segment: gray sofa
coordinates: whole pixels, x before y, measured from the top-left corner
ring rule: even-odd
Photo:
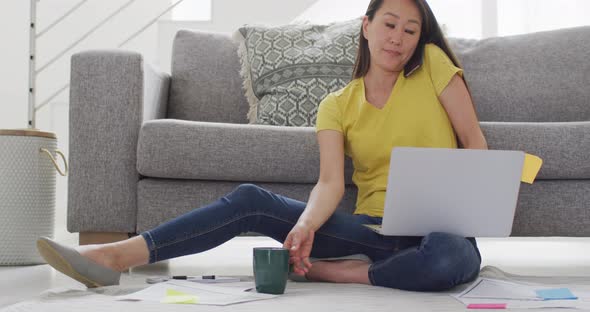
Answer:
[[[70,107],[70,171],[68,193],[68,231],[86,234],[120,233],[133,235],[214,200],[242,183],[253,183],[293,198],[305,201],[318,177],[319,155],[314,129],[310,127],[284,127],[247,124],[248,105],[242,87],[236,43],[227,35],[182,30],[174,40],[171,75],[156,72],[145,62],[140,54],[122,51],[86,51],[72,56]],[[463,65],[485,136],[491,149],[521,150],[543,157],[544,164],[535,183],[521,185],[512,236],[590,236],[590,63],[587,58],[590,47],[590,26],[525,35],[481,40],[450,39],[451,44]],[[352,165],[348,158],[346,164],[347,191],[338,209],[351,213],[356,199],[356,190],[351,181]]]

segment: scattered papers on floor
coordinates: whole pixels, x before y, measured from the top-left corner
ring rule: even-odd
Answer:
[[[584,309],[590,309],[590,292],[587,287],[581,286],[571,285],[567,288],[557,288],[546,285],[538,284],[524,284],[502,280],[487,278],[478,278],[462,291],[450,295],[471,309],[497,309],[502,307],[507,309],[514,308],[561,308]]]
[[[118,297],[117,301],[140,301],[164,303],[185,304],[220,305],[220,306],[274,298],[278,296],[258,293],[254,290],[250,291],[244,291],[253,287],[253,282],[249,283],[242,288],[234,287],[223,287],[180,280],[173,280],[156,284],[134,293]]]

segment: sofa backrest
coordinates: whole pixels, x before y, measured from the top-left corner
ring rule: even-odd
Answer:
[[[590,65],[587,54],[590,49],[590,27],[579,27],[514,36],[490,38],[481,40],[449,39],[450,44],[462,64],[480,121],[533,122],[590,121]],[[240,65],[237,53],[237,45],[229,35],[185,30],[177,32],[173,47],[172,76],[167,117],[188,120],[219,122],[247,123],[248,106],[239,73]]]
[[[187,120],[216,122],[247,123],[248,105],[242,85],[242,79],[239,73],[240,65],[237,53],[238,46],[229,35],[185,30],[180,30],[174,39],[172,55],[172,76],[170,88],[167,118]]]
[[[528,122],[551,122],[584,121],[590,120],[590,26],[504,37],[495,37],[477,41],[456,39],[449,41],[464,68],[465,78],[468,84],[481,121]]]

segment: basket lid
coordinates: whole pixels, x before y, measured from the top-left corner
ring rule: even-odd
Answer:
[[[0,129],[0,135],[11,136],[29,136],[42,137],[47,138],[56,139],[56,137],[55,133],[51,132],[39,131],[41,130],[35,129]]]

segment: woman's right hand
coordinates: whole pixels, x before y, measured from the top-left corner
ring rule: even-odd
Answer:
[[[292,229],[287,236],[284,243],[283,248],[289,249],[290,257],[289,263],[294,264],[294,274],[303,275],[308,272],[312,265],[309,259],[313,244],[314,236],[314,231],[311,227],[301,223],[297,223]]]

